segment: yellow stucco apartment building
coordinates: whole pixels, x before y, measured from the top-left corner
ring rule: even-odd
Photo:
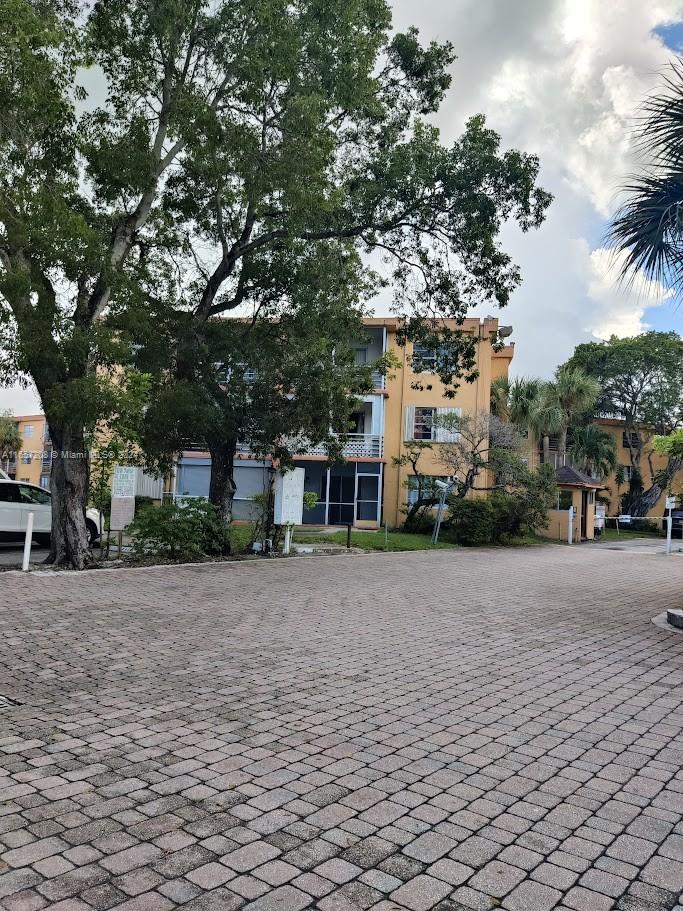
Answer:
[[[413,345],[400,346],[397,341],[398,318],[370,318],[365,320],[366,338],[356,346],[357,363],[373,363],[386,352],[393,352],[399,364],[387,377],[375,374],[375,388],[361,402],[352,416],[352,429],[344,448],[344,463],[328,466],[324,447],[313,447],[304,455],[298,456],[295,464],[305,469],[305,489],[316,494],[318,501],[315,507],[304,512],[304,523],[322,525],[351,524],[361,527],[376,527],[386,521],[392,527],[402,524],[409,493],[407,481],[411,471],[409,467],[397,467],[393,460],[404,454],[408,442],[413,439],[434,439],[433,449],[424,451],[419,462],[420,474],[445,477],[450,473],[438,458],[439,430],[430,422],[433,414],[457,410],[463,413],[489,412],[491,380],[507,373],[515,349],[512,343],[497,351],[493,347],[501,329],[496,318],[465,320],[462,329],[477,338],[477,380],[471,384],[463,382],[453,399],[448,399],[439,378],[428,371],[413,372]],[[248,519],[253,511],[252,495],[263,491],[270,462],[256,459],[244,451],[236,461],[235,478],[237,488],[234,514],[237,519]],[[173,493],[177,496],[207,496],[210,464],[207,452],[184,452],[178,462],[173,481]],[[423,366],[428,367],[429,353],[422,351],[420,360]]]
[[[306,471],[305,487],[318,495],[318,505],[304,515],[305,522],[324,524],[351,524],[373,528],[386,521],[390,527],[402,524],[406,505],[411,494],[409,487],[410,466],[398,466],[395,461],[405,454],[407,444],[414,439],[432,440],[432,449],[425,449],[420,456],[419,469],[421,474],[432,477],[446,477],[450,472],[439,460],[439,428],[431,423],[435,415],[456,411],[460,413],[489,412],[491,381],[507,372],[515,349],[511,343],[497,351],[493,348],[500,329],[497,318],[467,319],[461,329],[477,337],[477,379],[472,383],[462,383],[454,398],[448,398],[438,377],[428,371],[429,352],[420,352],[421,372],[413,371],[413,345],[398,345],[397,334],[400,323],[396,318],[372,318],[365,321],[368,341],[357,347],[357,362],[372,362],[385,352],[392,352],[399,363],[386,378],[377,374],[375,388],[352,417],[353,429],[345,449],[346,463],[328,468],[323,450],[298,458],[296,463]]]

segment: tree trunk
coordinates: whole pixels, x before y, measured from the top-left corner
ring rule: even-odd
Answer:
[[[543,434],[543,464],[550,464],[550,438],[548,434]]]
[[[232,523],[233,504],[236,487],[234,479],[234,462],[236,450],[236,441],[228,440],[210,446],[211,466],[209,493],[209,500],[217,509],[222,520],[228,524]]]
[[[674,477],[683,467],[683,459],[677,458],[670,458],[665,468],[658,479],[664,482],[663,486],[655,481],[647,490],[640,486],[635,488],[631,486],[628,493],[624,498],[622,506],[625,513],[637,517],[645,517],[657,504],[662,495],[669,486]]]
[[[567,444],[567,439],[568,431],[566,427],[563,427],[560,433],[558,451],[558,467],[562,467],[566,464]]]
[[[88,493],[89,461],[82,428],[63,426],[48,417],[50,432],[53,443],[53,458],[51,474],[52,509],[51,542],[50,553],[45,562],[81,570],[93,565],[94,559],[91,551],[85,517]]]

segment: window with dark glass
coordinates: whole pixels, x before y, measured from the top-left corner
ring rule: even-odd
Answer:
[[[434,437],[434,427],[433,422],[435,409],[430,407],[416,407],[415,412],[413,432],[413,439],[418,440],[432,440]]]

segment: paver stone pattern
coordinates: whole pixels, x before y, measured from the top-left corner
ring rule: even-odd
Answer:
[[[233,909],[347,911],[465,911],[469,909],[666,911],[677,907],[683,884],[683,636],[654,627],[650,618],[682,600],[683,559],[553,546],[535,548],[330,557],[251,563],[0,577],[0,729],[0,906],[6,911],[117,909],[124,911],[229,911]]]

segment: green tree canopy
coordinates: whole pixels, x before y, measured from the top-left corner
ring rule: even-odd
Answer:
[[[674,475],[683,465],[683,461],[672,454],[663,473],[654,469],[647,441],[655,433],[668,435],[683,424],[683,339],[675,332],[651,332],[629,338],[612,337],[606,342],[587,343],[578,346],[568,365],[582,370],[598,381],[601,391],[595,412],[600,415],[624,420],[631,466],[634,481],[622,507],[633,515],[644,515],[655,506]],[[650,463],[650,473],[654,480],[648,489],[642,490],[642,462],[646,458]]]
[[[0,0],[0,301],[9,357],[4,368],[30,375],[36,383],[54,440],[52,559],[81,567],[90,562],[83,512],[88,487],[85,430],[115,410],[107,371],[123,359],[121,317],[131,309],[140,323],[148,323],[162,301],[191,313],[197,338],[210,318],[277,300],[282,262],[302,245],[349,244],[357,255],[375,251],[387,257],[384,277],[372,276],[375,286],[391,283],[396,310],[406,316],[406,335],[432,341],[441,316],[461,320],[470,306],[487,302],[504,305],[520,280],[519,270],[498,242],[501,224],[512,218],[525,230],[540,225],[551,197],[537,186],[538,160],[532,155],[500,149],[500,137],[479,117],[471,118],[462,137],[446,147],[427,118],[437,110],[450,83],[451,45],[421,45],[416,31],[393,33],[388,0],[218,0],[109,0],[92,5],[71,0]],[[474,339],[456,329],[447,330],[442,374],[450,382],[475,376]],[[85,96],[83,73],[89,68],[104,77],[105,101]]]

